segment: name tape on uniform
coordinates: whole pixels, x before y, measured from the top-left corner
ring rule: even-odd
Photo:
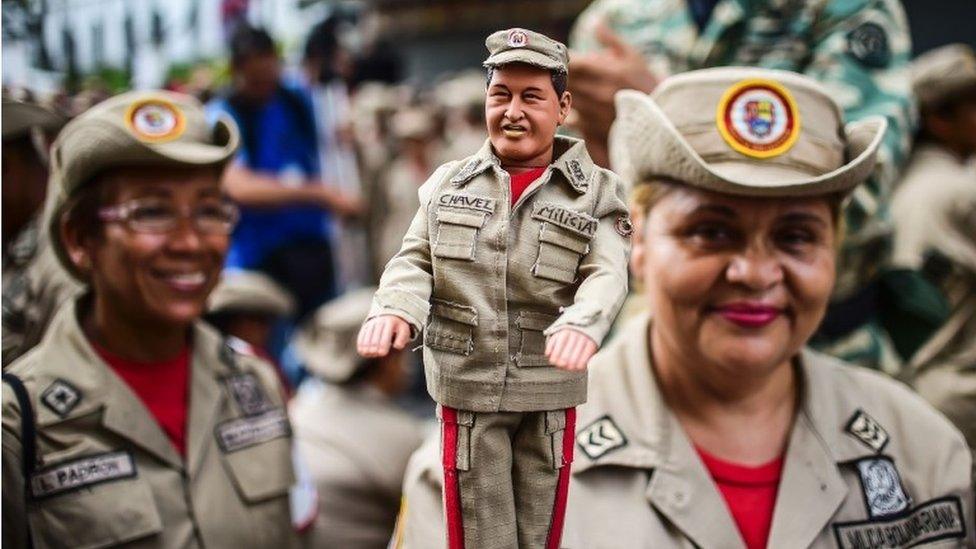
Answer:
[[[30,480],[30,486],[31,494],[36,498],[44,498],[110,481],[135,477],[137,473],[133,458],[128,452],[120,451],[89,456],[55,465],[34,474]]]
[[[908,514],[892,518],[835,524],[833,527],[838,547],[842,549],[861,549],[906,548],[948,539],[962,539],[966,532],[962,517],[961,503],[958,497],[945,497],[927,502],[917,507]]]
[[[457,193],[444,193],[439,196],[437,200],[440,206],[445,206],[485,212],[492,214],[495,210],[495,199],[470,195]]]
[[[218,443],[224,452],[233,452],[278,438],[290,436],[290,428],[285,411],[279,408],[270,411],[260,416],[246,417],[226,421],[217,426],[216,432]]]
[[[533,209],[532,218],[551,223],[581,235],[591,238],[595,234],[598,224],[597,219],[583,212],[576,211],[556,204],[543,202],[534,204]]]
[[[624,447],[628,442],[626,438],[610,416],[603,416],[580,431],[576,437],[577,444],[581,449],[591,460],[595,460],[614,450]]]

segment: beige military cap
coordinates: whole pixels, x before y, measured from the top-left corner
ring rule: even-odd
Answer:
[[[945,100],[968,91],[976,91],[976,55],[970,46],[963,44],[951,44],[933,50],[921,55],[913,61],[911,67],[914,92],[922,108],[933,106]]]
[[[310,372],[327,381],[334,383],[342,383],[349,379],[363,362],[356,350],[356,341],[359,330],[369,312],[376,287],[367,287],[351,291],[321,306],[296,335],[294,342],[296,350]]]
[[[486,96],[485,72],[472,70],[463,72],[439,84],[436,89],[434,95],[438,106],[455,109],[477,106],[483,107]]]
[[[223,116],[213,125],[208,123],[203,106],[192,96],[164,91],[136,91],[117,95],[98,104],[76,117],[63,128],[52,149],[51,178],[58,193],[49,225],[52,243],[62,264],[75,276],[79,276],[68,259],[59,237],[58,225],[60,217],[72,197],[102,171],[117,166],[219,166],[231,159],[238,147],[239,137],[237,127],[229,117]]]
[[[0,120],[2,120],[2,139],[6,141],[24,135],[32,128],[39,128],[45,130],[53,130],[58,128],[66,122],[65,118],[50,110],[38,105],[6,97],[2,98],[2,111],[0,111]]]
[[[486,67],[495,67],[511,63],[525,63],[546,69],[567,72],[569,59],[567,47],[563,43],[553,40],[542,34],[529,30],[518,28],[513,28],[506,30],[498,31],[490,35],[486,40],[486,46],[489,51],[489,57],[482,63]]]
[[[434,125],[433,121],[434,115],[430,110],[422,107],[409,107],[396,113],[393,117],[391,123],[393,134],[400,139],[422,139],[431,135],[434,129]]]
[[[871,174],[887,122],[881,117],[872,117],[844,125],[840,108],[817,82],[799,74],[777,70],[731,67],[693,71],[668,78],[649,96],[634,90],[621,90],[615,97],[617,115],[609,137],[612,168],[630,185],[657,178],[671,180],[727,194],[753,196],[805,196],[849,191]]]
[[[294,312],[295,306],[294,298],[280,285],[267,275],[256,271],[230,270],[224,272],[220,282],[209,297],[207,306],[208,314],[243,312],[263,314],[274,317],[282,317],[289,316]]]

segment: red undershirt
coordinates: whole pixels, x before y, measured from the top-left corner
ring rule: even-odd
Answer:
[[[766,549],[774,511],[778,486],[781,476],[784,461],[782,456],[766,464],[758,466],[744,466],[719,459],[696,447],[705,466],[716,483],[745,542],[748,549]]]
[[[94,347],[103,360],[119,375],[141,400],[157,421],[180,454],[185,456],[186,417],[188,408],[189,346],[185,347],[178,356],[170,360],[149,363],[126,360],[95,344]]]
[[[534,168],[524,172],[515,174],[508,170],[510,176],[511,198],[511,204],[513,207],[525,190],[537,179],[542,175],[547,167]]]

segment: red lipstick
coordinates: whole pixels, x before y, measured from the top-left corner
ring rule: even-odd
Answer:
[[[746,328],[760,328],[769,324],[781,315],[783,311],[778,308],[757,303],[741,302],[736,302],[723,305],[715,308],[714,311],[725,319],[739,326]]]

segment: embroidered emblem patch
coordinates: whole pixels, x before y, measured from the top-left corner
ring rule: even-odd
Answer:
[[[556,204],[542,202],[538,202],[533,205],[532,218],[542,221],[549,222],[576,233],[591,238],[595,234],[598,224],[597,219],[583,212],[576,211]]]
[[[437,201],[440,206],[454,207],[485,212],[490,214],[494,212],[495,208],[495,200],[491,198],[455,193],[444,193],[439,196]]]
[[[515,48],[519,48],[527,46],[529,41],[526,33],[520,29],[513,29],[508,33],[507,42],[508,46]]]
[[[833,528],[837,545],[842,549],[888,548],[903,548],[919,546],[939,540],[962,539],[966,534],[965,526],[962,519],[961,503],[958,497],[946,497],[930,501],[918,506],[909,513],[892,518],[834,524]]]
[[[290,436],[291,432],[287,417],[284,411],[279,408],[258,416],[239,418],[223,422],[216,427],[216,435],[219,446],[225,452],[233,452],[275,439]]]
[[[43,498],[53,496],[78,489],[90,487],[101,483],[128,478],[137,476],[136,466],[132,457],[128,452],[120,451],[89,456],[54,465],[32,475],[30,481],[31,494],[36,498]]]
[[[267,396],[262,386],[254,374],[248,373],[229,376],[226,380],[227,385],[233,397],[242,413],[248,416],[259,415],[275,407]]]
[[[791,148],[799,136],[800,120],[798,109],[790,92],[783,86],[773,81],[764,79],[749,79],[736,84],[725,92],[718,105],[716,117],[716,123],[721,135],[728,145],[741,154],[755,158],[770,158],[783,154]]]
[[[477,170],[482,161],[476,158],[471,158],[456,175],[451,178],[452,183],[458,184],[466,182]]]
[[[40,399],[46,406],[61,417],[64,417],[72,411],[81,400],[82,396],[80,391],[71,384],[62,379],[57,379],[42,393]]]
[[[624,435],[616,425],[610,416],[604,415],[577,433],[576,442],[582,451],[592,460],[596,460],[612,451],[626,446],[628,442]]]
[[[162,99],[150,99],[134,103],[128,108],[125,117],[125,122],[130,131],[141,141],[152,142],[165,142],[178,138],[183,132],[185,128],[185,119],[181,110],[171,103]]]
[[[890,62],[891,55],[886,31],[879,24],[871,22],[865,22],[847,34],[849,54],[866,66],[874,68],[885,68]]]
[[[890,459],[882,457],[860,460],[856,464],[858,470],[867,507],[872,518],[876,518],[894,515],[906,510],[910,505],[910,499],[906,493],[895,465]]]
[[[588,187],[588,183],[579,160],[574,159],[567,162],[567,167],[572,177],[572,184],[575,189],[580,192],[585,192]]]
[[[622,215],[617,218],[614,224],[615,231],[623,237],[627,238],[631,237],[634,231],[633,225],[629,217],[630,216]]]
[[[876,452],[880,452],[885,446],[889,440],[889,436],[885,430],[870,416],[862,410],[858,409],[849,421],[845,429],[847,433],[851,435],[863,443]]]

